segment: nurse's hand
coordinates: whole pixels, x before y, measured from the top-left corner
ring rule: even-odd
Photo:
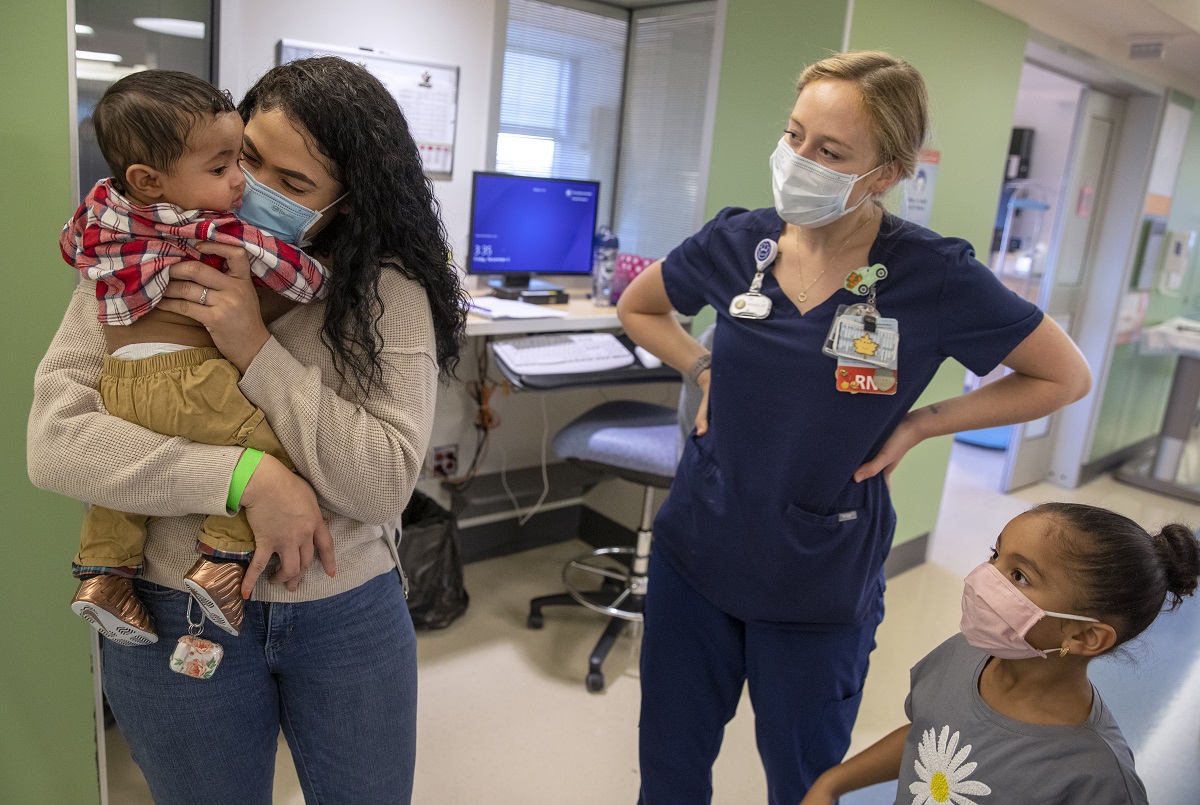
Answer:
[[[697,384],[702,390],[702,396],[695,420],[695,425],[697,436],[702,436],[708,431],[708,413],[711,370],[706,370],[701,372],[697,379]]]
[[[160,308],[192,318],[206,327],[218,351],[244,373],[270,336],[262,318],[258,297],[252,282],[249,260],[244,249],[226,244],[205,242],[197,245],[197,249],[206,254],[215,254],[225,259],[227,269],[225,273],[198,261],[181,262],[170,266],[170,280],[164,290],[164,298],[159,304]]]
[[[853,476],[855,482],[861,482],[883,472],[885,481],[889,483],[891,474],[909,450],[923,440],[913,423],[913,413],[909,412],[897,427],[874,458],[861,466]]]

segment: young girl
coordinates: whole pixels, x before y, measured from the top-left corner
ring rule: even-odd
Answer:
[[[820,776],[800,805],[825,805],[846,792],[899,777],[897,805],[951,802],[957,805],[979,805],[1026,802],[1099,805],[1146,804],[1145,788],[1136,774],[1132,754],[1112,716],[1089,681],[1086,671],[1091,660],[1138,636],[1164,608],[1173,609],[1196,590],[1200,569],[1200,544],[1189,528],[1173,523],[1153,537],[1130,519],[1104,509],[1079,504],[1047,503],[1014,518],[998,537],[990,559],[966,577],[960,634],[951,637],[911,669],[911,691],[904,707],[912,722]]]

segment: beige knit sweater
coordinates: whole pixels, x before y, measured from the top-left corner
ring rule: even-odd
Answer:
[[[264,601],[307,601],[342,593],[396,567],[381,525],[399,517],[414,487],[428,446],[434,411],[438,372],[432,319],[423,287],[393,270],[385,268],[379,285],[385,311],[378,325],[383,347],[384,386],[360,404],[334,390],[341,386],[330,355],[319,339],[325,302],[296,306],[269,326],[272,335],[239,382],[243,394],[263,411],[301,474],[314,487],[334,540],[338,575],[331,580],[314,561],[295,594],[262,576],[252,597]],[[28,475],[36,486],[96,505],[152,515],[145,552],[145,579],[178,589],[196,556],[196,540],[204,515],[224,513],[229,484],[242,448],[205,445],[163,436],[107,414],[95,386],[104,353],[93,281],[78,284],[63,321],[36,374],[34,401],[27,428]],[[75,542],[64,535],[61,547],[65,573]]]

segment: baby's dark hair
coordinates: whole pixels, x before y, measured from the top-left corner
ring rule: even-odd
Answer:
[[[1133,520],[1103,508],[1071,503],[1044,503],[1031,511],[1052,518],[1062,531],[1061,547],[1066,568],[1078,584],[1074,612],[1098,618],[1117,629],[1117,646],[1137,637],[1151,624],[1160,612],[1177,608],[1185,597],[1194,593],[1200,580],[1200,543],[1191,529],[1181,524],[1168,524],[1153,536]]]
[[[135,164],[144,164],[162,171],[169,171],[176,161],[186,153],[191,130],[201,121],[225,113],[233,113],[237,111],[230,94],[191,74],[167,70],[146,70],[131,74],[117,81],[106,90],[94,108],[92,122],[100,149],[113,175],[113,184],[119,192],[126,192],[124,179],[128,167]]]

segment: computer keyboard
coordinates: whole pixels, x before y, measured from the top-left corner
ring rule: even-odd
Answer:
[[[634,363],[635,356],[612,333],[555,333],[536,335],[494,342],[492,348],[497,358],[503,361],[508,368],[518,375],[545,375],[595,372],[625,367]]]

